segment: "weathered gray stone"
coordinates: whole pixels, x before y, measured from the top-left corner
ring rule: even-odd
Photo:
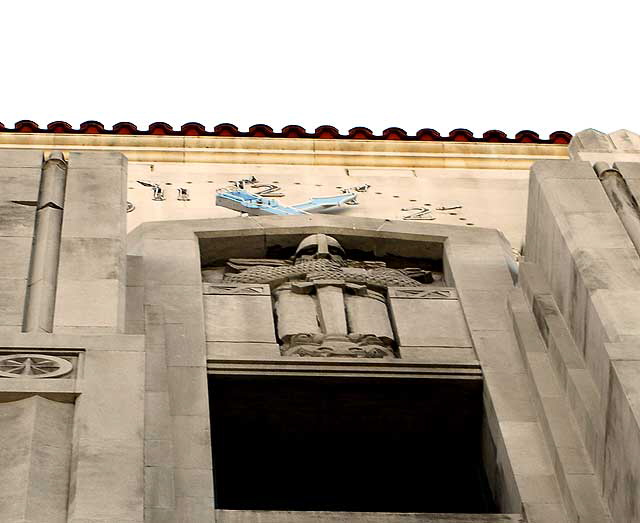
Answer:
[[[275,329],[272,312],[271,298],[267,296],[208,295],[204,297],[205,320],[207,341],[226,342],[248,342],[275,343]]]
[[[640,377],[640,361],[614,361],[612,365],[612,379],[610,387],[609,406],[607,421],[604,466],[604,492],[614,519],[621,521],[633,521],[640,512],[640,500],[634,487],[639,482],[638,475],[640,468],[640,432],[638,428],[638,417],[640,394],[638,390],[638,381]]]
[[[448,242],[445,247],[455,285],[459,289],[494,290],[502,288],[509,289],[513,287],[513,281],[510,275],[506,256],[511,256],[511,253],[506,253],[502,246],[497,243],[483,245]]]
[[[29,206],[8,202],[0,201],[0,237],[25,237],[32,238],[35,221],[35,206]]]
[[[148,439],[154,439],[171,440],[172,434],[170,412],[169,395],[168,390],[156,392],[151,391],[145,392],[145,410],[144,414],[145,418],[145,437]]]
[[[522,353],[528,355],[532,353],[544,353],[546,349],[542,335],[537,326],[533,316],[520,291],[515,289],[509,295],[509,311],[512,318],[516,339]]]
[[[66,188],[65,211],[63,226],[63,236],[67,238],[72,237],[95,238],[123,238],[126,230],[126,157],[118,153],[108,153],[111,158],[106,159],[99,153],[82,152],[70,154]]]
[[[483,369],[494,371],[501,371],[517,373],[523,373],[524,369],[522,358],[519,352],[515,338],[512,332],[502,331],[473,331],[472,336],[473,344],[479,360],[482,362]]]
[[[175,485],[177,497],[199,497],[205,498],[213,496],[213,476],[210,469],[202,468],[177,468],[175,476],[176,480]]]
[[[597,480],[593,474],[569,474],[568,479],[569,485],[574,495],[576,518],[577,521],[588,523],[609,523],[611,520],[607,509],[603,506],[600,494],[600,489]]]
[[[124,220],[120,216],[114,215],[113,207],[110,203],[94,202],[84,202],[84,208],[82,212],[76,211],[65,210],[65,216],[63,224],[63,235],[68,238],[73,237],[82,237],[109,238],[116,239],[122,237]],[[75,209],[74,205],[69,209]]]
[[[169,399],[170,407],[170,412],[172,415],[195,416],[197,415],[204,416],[208,415],[208,400],[206,374],[205,370],[201,367],[169,366],[167,371],[170,395]]]
[[[16,201],[23,202],[24,205],[31,204],[37,201],[40,182],[41,170],[41,166],[35,167],[4,167],[0,166],[0,180],[2,180],[3,187],[2,198],[7,201]]]
[[[202,327],[203,307],[202,293],[200,285],[195,286],[181,285],[177,284],[175,285],[155,285],[145,286],[145,306],[150,305],[160,305],[163,309],[164,320],[168,323],[182,323],[186,325],[193,324],[193,319],[197,319],[197,323]]]
[[[193,344],[193,337],[190,337],[184,324],[178,323],[166,324],[164,330],[165,334],[166,360],[168,366],[196,366],[204,364],[204,353],[202,345]]]
[[[568,160],[562,159],[560,160],[549,160],[537,161],[532,164],[530,182],[540,183],[544,179],[556,179],[593,180],[596,176],[589,161]],[[539,202],[532,202],[537,206]]]
[[[184,521],[196,521],[206,523],[214,523],[214,511],[213,498],[211,497],[206,498],[186,496],[176,497],[176,511]]]
[[[553,474],[553,467],[547,450],[544,441],[543,436],[537,423],[533,422],[510,421],[504,421],[501,425],[502,432],[506,445],[510,461],[516,475],[522,474],[523,475],[546,475]]]
[[[195,239],[189,240],[165,240],[153,239],[145,240],[143,249],[144,257],[144,279],[149,282],[160,282],[168,284],[199,285],[201,281],[200,276],[200,260],[197,243]]]
[[[141,329],[140,334],[145,334],[144,309],[144,287],[140,286],[130,287],[132,286],[127,286],[126,290],[125,319],[127,324],[139,325]]]
[[[522,476],[518,475],[517,480],[523,503],[553,503],[557,504],[562,502],[559,488],[554,475],[536,475]]]
[[[175,435],[180,430],[182,437],[178,438],[174,438],[174,443],[175,463],[177,467],[188,468],[206,468],[211,469],[211,452],[209,416],[197,416],[179,415],[172,417],[172,421]]]
[[[581,179],[577,184],[575,180],[569,179],[548,178],[541,182],[541,195],[547,198],[552,212],[556,217],[568,213],[611,213],[611,204],[600,182],[596,177],[594,172],[593,178],[589,180]]]
[[[39,150],[8,149],[0,150],[0,168],[14,168],[18,167],[41,168],[43,161],[43,152]]]
[[[143,430],[144,374],[144,356],[142,352],[111,350],[107,351],[91,351],[86,357],[84,379],[87,384],[82,397],[81,414],[85,423],[83,437],[93,440],[110,440],[139,441]]]
[[[8,326],[22,326],[23,322],[23,317],[24,303],[27,284],[27,279],[20,279],[0,278],[0,324]]]
[[[585,369],[585,364],[565,322],[558,310],[549,303],[547,307],[539,307],[542,310],[551,312],[545,315],[543,320],[547,335],[546,343],[556,372],[562,383],[566,389],[567,375],[568,371],[572,369]],[[551,299],[551,296],[539,296],[537,300]]]
[[[588,129],[576,133],[572,139],[569,146],[569,153],[572,158],[578,158],[578,153],[583,151],[594,152],[612,152],[614,149],[614,145],[609,135],[593,129]]]
[[[551,287],[539,264],[526,261],[519,264],[519,278],[518,285],[522,290],[526,298],[528,303],[533,304],[533,297],[538,295],[551,294]]]
[[[620,130],[613,132],[608,135],[616,150],[627,152],[640,152],[640,138],[637,134],[625,129],[620,129]]]
[[[59,284],[56,300],[55,325],[69,327],[104,327],[115,333],[121,324],[119,307],[124,305],[122,298],[121,285],[119,281],[114,279],[92,280],[64,280]]]
[[[399,350],[401,358],[406,360],[430,362],[433,363],[467,363],[472,364],[477,363],[477,358],[472,348],[440,347],[429,347],[401,346]]]
[[[563,506],[561,503],[523,503],[523,508],[529,523],[545,523],[549,522],[566,523],[569,521]]]
[[[601,400],[592,378],[588,370],[584,369],[569,369],[567,372],[567,381],[566,386],[567,392],[567,396],[573,408],[573,414],[583,434],[587,434],[596,430],[596,426],[601,417],[601,415],[599,411]]]
[[[564,217],[567,228],[564,232],[567,243],[572,250],[590,248],[610,249],[614,248],[625,249],[633,248],[628,236],[616,215],[607,211],[597,212],[573,211],[565,214]]]
[[[528,377],[524,374],[518,374],[510,372],[487,370],[485,373],[485,391],[486,401],[491,403],[496,414],[501,421],[521,421],[532,422],[536,421],[534,409],[531,402]]]
[[[144,447],[144,460],[145,466],[173,466],[173,454],[172,439],[146,439]]]
[[[247,359],[251,360],[258,359],[272,359],[280,357],[279,346],[275,343],[253,343],[231,342],[207,342],[207,359],[211,360],[218,359]]]
[[[501,331],[505,332],[510,330],[507,306],[507,300],[505,291],[499,290],[460,290],[460,299],[464,314],[468,327],[471,332],[478,331]]]
[[[172,523],[176,521],[176,514],[175,509],[144,508],[144,521],[152,523]]]
[[[551,362],[547,353],[541,351],[539,352],[531,352],[527,353],[528,367],[531,378],[540,396],[558,397],[562,395],[562,390],[555,376]]]
[[[69,494],[69,471],[71,456],[71,438],[73,413],[74,409],[73,404],[56,402],[39,396],[32,396],[21,400],[0,404],[0,426],[3,436],[0,446],[0,455],[1,459],[0,476],[3,486],[0,496],[0,518],[4,521],[49,521],[53,523],[62,523],[67,521],[67,498]]]
[[[471,347],[471,342],[465,322],[460,303],[456,300],[422,299],[418,300],[408,299],[390,299],[390,306],[395,327],[400,345],[406,347]],[[420,325],[425,328],[415,329],[416,325]]]
[[[143,517],[143,483],[142,446],[121,440],[115,446],[112,442],[104,443],[78,444],[74,450],[75,456],[75,464],[72,468],[72,480],[75,487],[75,493],[69,501],[69,521],[130,521],[141,522]],[[112,471],[119,471],[115,475]]]
[[[140,286],[144,285],[144,260],[142,256],[128,254],[126,257],[126,282],[128,286]]]
[[[175,496],[174,477],[172,468],[160,466],[145,466],[144,471],[145,497],[145,507],[162,508],[172,508],[175,503]]]
[[[112,279],[122,278],[124,260],[121,255],[122,245],[121,239],[107,238],[64,238],[61,243],[61,262],[59,274],[59,278],[63,279],[80,280]]]
[[[2,278],[26,279],[28,275],[32,242],[31,238],[23,237],[2,237],[0,240],[0,265],[2,268]]]

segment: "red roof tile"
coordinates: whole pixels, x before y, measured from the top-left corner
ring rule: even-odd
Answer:
[[[119,122],[113,126],[113,133],[118,134],[138,134],[137,126],[132,123],[128,122]],[[72,132],[74,131],[69,131]]]
[[[347,134],[341,134],[337,128],[327,125],[318,126],[314,132],[308,132],[300,125],[289,125],[277,132],[267,124],[258,124],[251,126],[247,132],[241,132],[234,124],[224,123],[215,126],[212,131],[207,131],[204,125],[197,122],[188,122],[181,126],[180,130],[174,130],[172,126],[164,122],[153,122],[146,131],[138,130],[137,126],[129,122],[118,122],[108,131],[101,122],[87,121],[81,124],[76,130],[69,123],[62,121],[51,122],[45,128],[41,128],[33,121],[23,120],[16,123],[13,128],[7,128],[0,121],[0,132],[51,133],[102,134],[155,135],[191,136],[215,136],[335,139],[393,140],[452,141],[475,142],[516,143],[567,144],[573,135],[565,131],[556,131],[550,134],[549,139],[543,139],[534,131],[524,130],[517,133],[514,138],[509,138],[502,130],[488,130],[480,137],[474,136],[472,132],[466,129],[455,129],[444,135],[433,129],[421,129],[411,136],[403,129],[396,127],[387,128],[378,136],[366,127],[355,127],[349,130]]]

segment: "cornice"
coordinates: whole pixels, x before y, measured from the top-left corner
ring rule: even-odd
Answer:
[[[225,163],[379,167],[384,168],[447,168],[487,169],[528,169],[534,161],[542,159],[568,159],[568,144],[536,143],[520,143],[402,140],[306,138],[258,137],[142,135],[8,132],[0,132],[0,148],[52,150],[61,150],[66,153],[73,151],[98,151],[113,150],[121,152],[132,162]]]

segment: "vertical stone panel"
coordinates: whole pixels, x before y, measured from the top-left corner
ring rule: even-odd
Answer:
[[[203,287],[200,276],[200,255],[197,241],[192,231],[186,228],[187,235],[165,235],[163,239],[144,238],[141,243],[144,272],[144,305],[146,313],[147,363],[153,365],[147,374],[145,441],[145,521],[208,521],[213,519],[213,475],[212,471],[206,369],[205,317],[203,302]],[[185,480],[194,475],[204,480],[197,489],[185,490]],[[241,298],[254,296],[204,296],[216,298]],[[171,456],[162,455],[160,449],[172,449]],[[245,324],[250,326],[252,319],[249,313]],[[218,324],[214,315],[214,325]]]
[[[57,332],[102,332],[107,333],[124,332],[125,326],[126,244],[126,186],[127,164],[126,157],[119,153],[104,153],[83,152],[70,154],[63,221],[59,279],[56,300],[55,328]]]
[[[256,342],[275,343],[275,331],[273,319],[271,296],[219,295],[204,295],[204,307],[206,322],[207,341],[240,342]]]
[[[175,496],[174,479],[175,471],[169,395],[165,325],[162,307],[156,306],[145,306],[144,311],[146,338],[145,348],[146,358],[144,451],[145,480],[144,485],[145,492],[144,499],[146,522],[175,521]]]
[[[471,341],[459,301],[454,299],[398,298],[390,298],[390,307],[401,352],[403,346],[440,347],[471,347]],[[421,328],[417,329],[418,324]]]
[[[483,396],[484,410],[482,445],[486,473],[496,502],[502,511],[519,511],[527,498],[523,496],[523,483],[530,474],[541,474],[535,467],[546,467],[546,457],[541,454],[531,459],[531,463],[520,463],[517,458],[522,452],[518,447],[516,438],[509,437],[511,425],[530,427],[538,426],[532,419],[528,385],[523,370],[514,336],[509,327],[506,305],[506,295],[513,287],[504,252],[498,242],[500,237],[492,231],[472,239],[450,237],[445,246],[445,261],[449,266],[458,294],[465,321],[479,360],[486,374],[491,369],[491,374],[485,376],[486,383]]]
[[[65,523],[67,519],[67,505],[71,450],[71,436],[74,405],[70,403],[60,403],[35,395],[22,400],[0,404],[0,485],[0,521],[25,521],[55,523]]]
[[[41,151],[0,150],[0,157],[0,217],[0,325],[14,328],[19,331],[22,326],[26,291],[38,194],[43,156]]]
[[[71,471],[72,489],[69,501],[69,521],[130,521],[141,522],[143,517],[144,465],[143,457],[145,357],[141,347],[134,350],[117,350],[116,340],[110,349],[88,349],[85,362],[84,385],[83,392],[77,400],[74,433],[73,458]]]

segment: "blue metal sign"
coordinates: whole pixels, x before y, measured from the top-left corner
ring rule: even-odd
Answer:
[[[326,197],[315,197],[303,203],[287,206],[272,198],[265,198],[242,189],[224,189],[217,190],[216,197],[216,205],[251,215],[303,215],[345,205],[355,205],[357,195],[353,192],[345,192],[339,195]]]

